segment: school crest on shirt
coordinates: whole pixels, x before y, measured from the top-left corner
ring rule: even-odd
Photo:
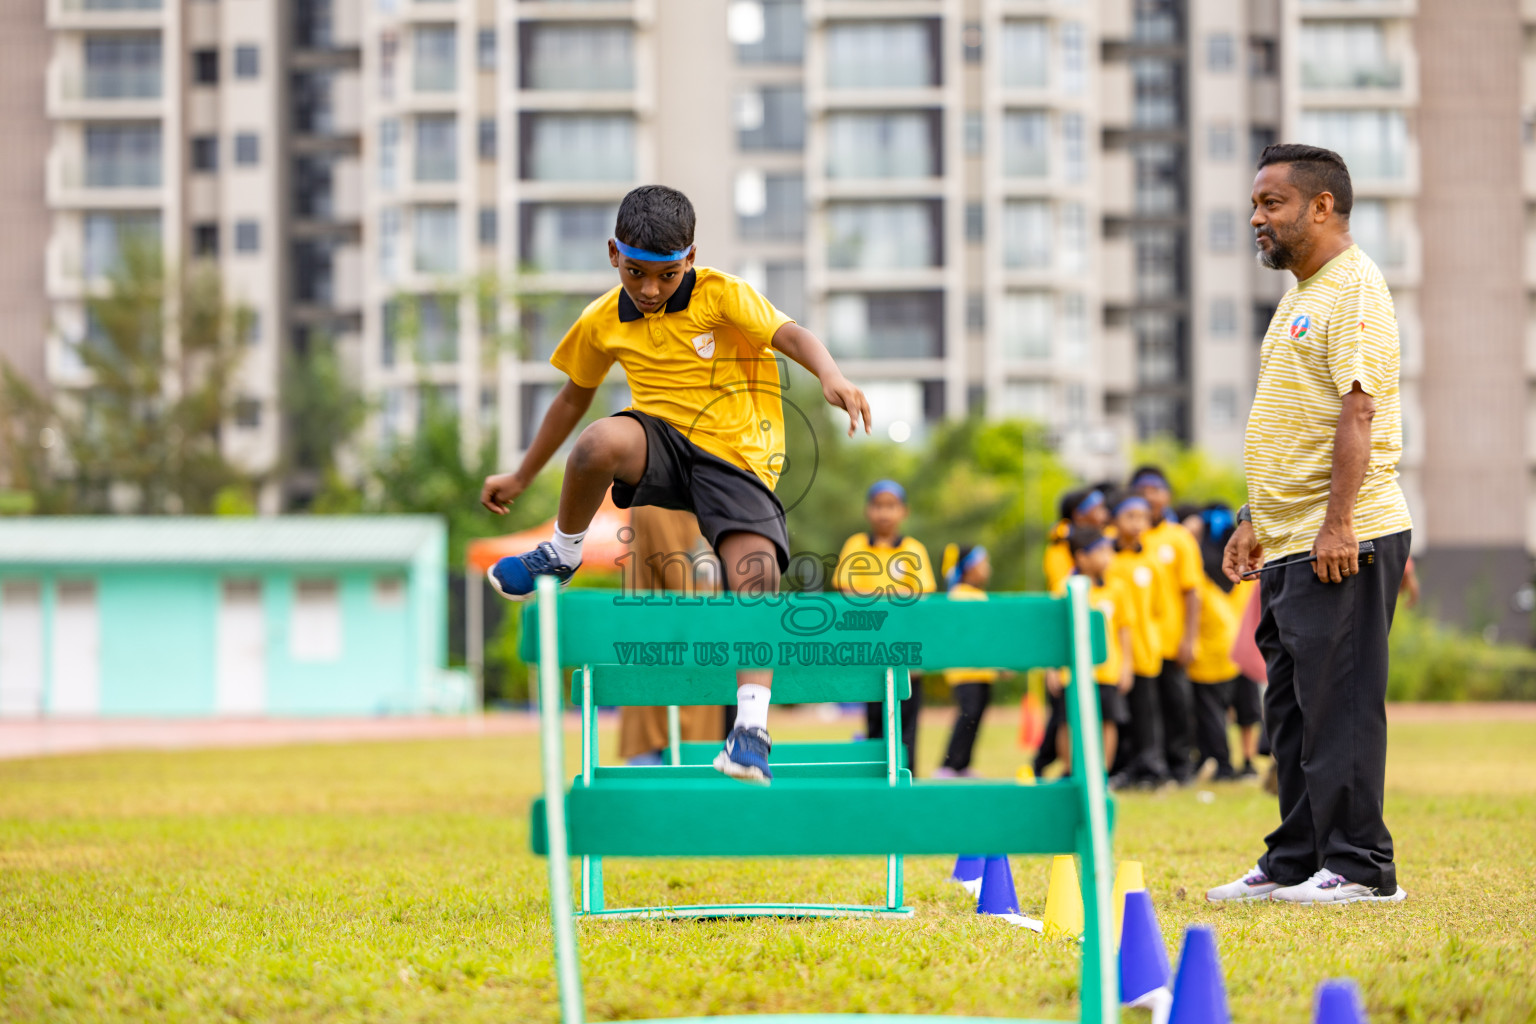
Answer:
[[[1174,547],[1170,544],[1163,544],[1158,550],[1158,556],[1161,562],[1171,565],[1176,559],[1177,553]]]
[[[699,356],[704,359],[711,359],[715,351],[715,335],[711,332],[696,336],[691,339],[692,344]]]
[[[1144,588],[1152,584],[1154,576],[1153,571],[1150,567],[1143,565],[1136,567],[1133,572],[1133,580],[1137,587]]]
[[[1306,336],[1310,328],[1310,315],[1302,314],[1295,317],[1290,324],[1289,333],[1291,338],[1295,340],[1301,340]]]

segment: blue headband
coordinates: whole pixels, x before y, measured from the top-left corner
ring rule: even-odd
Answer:
[[[1130,495],[1121,500],[1114,508],[1114,514],[1117,515],[1128,508],[1139,506],[1143,509],[1150,509],[1148,502],[1142,497],[1135,495]]]
[[[987,551],[983,546],[977,545],[970,550],[965,557],[959,560],[946,577],[946,585],[950,590],[960,582],[966,571],[978,564],[981,560],[987,556]]]
[[[1160,472],[1148,470],[1137,475],[1131,482],[1131,487],[1137,487],[1150,485],[1168,488],[1167,478]]]
[[[1114,538],[1109,536],[1102,536],[1092,544],[1079,550],[1083,553],[1095,551],[1106,545],[1113,546],[1115,542]]]
[[[1094,489],[1084,497],[1074,510],[1076,514],[1084,514],[1096,508],[1106,500],[1104,494],[1099,489]]]
[[[633,260],[652,262],[672,262],[684,260],[693,249],[692,245],[669,254],[655,252],[630,246],[614,237],[612,241],[621,255]]]
[[[871,485],[867,493],[866,502],[871,501],[880,494],[891,494],[904,504],[907,502],[907,496],[903,486],[891,479],[882,479]]]

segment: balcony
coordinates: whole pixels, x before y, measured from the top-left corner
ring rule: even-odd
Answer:
[[[1397,106],[1413,105],[1418,99],[1417,63],[1411,53],[1399,59],[1355,64],[1328,64],[1303,61],[1300,66],[1300,78],[1304,102],[1308,107],[1376,105]]]
[[[47,114],[51,118],[105,120],[117,118],[139,120],[158,118],[164,111],[161,71],[83,71],[77,68],[66,68],[56,59],[48,65],[46,89]]]
[[[161,0],[47,0],[47,23],[50,28],[57,30],[108,29],[140,29],[161,27],[165,21],[165,13]]]
[[[1302,16],[1308,19],[1332,18],[1345,19],[1398,18],[1410,18],[1417,12],[1417,0],[1301,0],[1299,5]]]
[[[78,157],[67,157],[55,149],[48,154],[46,165],[46,200],[51,209],[79,208],[124,209],[158,208],[164,203],[165,194],[159,159],[120,163],[112,168],[113,173],[105,176],[88,174],[84,161]]]

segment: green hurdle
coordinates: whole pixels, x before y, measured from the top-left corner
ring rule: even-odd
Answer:
[[[1092,685],[1071,685],[1068,706],[1072,743],[1072,777],[1039,787],[985,781],[914,784],[901,763],[894,714],[907,671],[984,665],[1018,670],[1070,665],[1075,679],[1088,680],[1104,651],[1103,619],[1088,608],[1086,581],[1073,580],[1067,596],[998,595],[985,602],[950,602],[940,596],[883,605],[876,629],[839,633],[833,623],[869,623],[868,604],[835,595],[784,595],[758,601],[721,596],[679,607],[639,602],[613,591],[558,591],[553,579],[542,579],[524,631],[526,658],[538,664],[545,796],[532,807],[533,850],[548,857],[558,985],[564,1024],[584,1021],[570,858],[582,858],[584,913],[600,914],[602,856],[886,856],[891,891],[901,855],[983,852],[1077,856],[1086,924],[1083,940],[1080,1021],[1104,1024],[1118,1020],[1118,984],[1110,918],[1110,800],[1106,791],[1096,691]],[[750,787],[725,778],[686,755],[681,765],[640,768],[602,767],[595,758],[596,703],[668,704],[725,703],[734,698],[736,668],[773,668],[775,701],[884,699],[886,711],[885,757],[871,757],[867,747],[841,762],[836,743],[800,761],[777,762],[771,788]],[[582,773],[567,787],[563,768],[562,665],[578,665],[573,693],[584,714]],[[639,651],[645,657],[680,656],[678,665],[616,666]],[[806,908],[784,903],[776,913],[810,917],[855,908]],[[630,915],[689,916],[671,908],[636,908]],[[756,1018],[807,1024],[837,1015]],[[823,663],[884,657],[880,665]],[[716,653],[723,641],[732,658],[721,666]],[[863,1024],[906,1018],[860,1015]],[[860,696],[878,681],[880,697]]]

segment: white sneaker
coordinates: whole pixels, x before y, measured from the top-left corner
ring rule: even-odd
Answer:
[[[1271,896],[1273,900],[1297,904],[1342,903],[1367,901],[1378,902],[1400,902],[1406,898],[1406,891],[1399,885],[1392,895],[1380,895],[1378,890],[1360,884],[1349,882],[1344,876],[1323,868],[1302,884],[1276,889]]]
[[[1256,865],[1244,876],[1230,883],[1209,890],[1206,895],[1207,900],[1212,902],[1229,901],[1264,900],[1270,898],[1270,894],[1281,888],[1279,884],[1274,882],[1261,870]]]

